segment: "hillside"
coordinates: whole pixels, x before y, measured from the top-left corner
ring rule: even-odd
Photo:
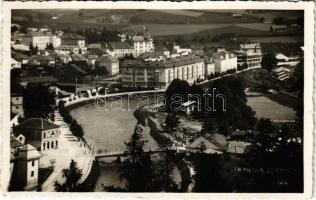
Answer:
[[[251,23],[258,22],[258,19],[254,17],[246,15],[240,18],[236,18],[232,17],[232,13],[228,12],[219,13],[215,12],[194,11],[176,10],[173,12],[169,10],[168,11],[160,10],[138,10],[133,10],[13,10],[12,16],[13,22],[38,22],[47,23],[51,22],[58,23],[86,23],[109,24],[117,24],[121,23],[132,24],[203,24],[226,23]],[[53,21],[52,17],[58,17]]]

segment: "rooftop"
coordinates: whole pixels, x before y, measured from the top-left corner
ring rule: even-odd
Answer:
[[[56,82],[58,81],[55,77],[51,76],[31,76],[29,77],[24,77],[20,78],[21,83],[22,82],[37,83],[43,83]]]
[[[10,136],[10,148],[14,148],[13,149],[23,146],[24,144],[15,137],[14,136]]]
[[[29,144],[24,145],[21,149],[20,147],[18,156],[23,159],[29,160],[36,159],[41,157],[41,154],[37,151],[35,147]],[[21,154],[22,152],[26,152],[26,154]]]
[[[109,45],[111,49],[133,49],[133,47],[127,42],[112,42],[110,43],[109,44]]]
[[[38,32],[30,32],[24,35],[23,37],[42,37],[47,36],[48,37],[53,36],[49,33],[40,31]]]
[[[110,62],[115,63],[119,61],[115,58],[111,56],[102,56],[98,58],[97,61],[98,62]]]
[[[32,118],[28,119],[16,126],[14,127],[17,129],[23,129],[40,130],[47,130],[59,128],[59,126],[53,123],[52,123],[45,119],[39,118]]]
[[[60,38],[64,39],[75,40],[85,40],[85,37],[76,33],[66,33]]]
[[[169,68],[183,66],[191,64],[199,63],[200,62],[204,62],[204,59],[199,57],[195,55],[190,55],[181,57],[174,58],[170,58],[165,60],[157,61],[144,61],[139,59],[131,60],[126,60],[122,62],[122,67],[128,67],[133,66],[142,67],[146,67],[165,68]]]

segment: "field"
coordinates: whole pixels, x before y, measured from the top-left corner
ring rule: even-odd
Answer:
[[[260,96],[256,97],[248,97],[248,101],[247,103],[255,112],[256,110],[256,117],[261,118],[269,118],[272,120],[294,120],[295,118],[295,112],[294,110],[290,108],[277,103],[278,102],[273,101],[268,98],[264,96]]]
[[[155,36],[162,36],[179,35],[183,35],[195,33],[206,30],[210,30],[228,26],[227,24],[149,24],[148,27],[151,33]],[[138,32],[143,30],[143,25],[132,25],[121,29],[124,30],[132,30]]]

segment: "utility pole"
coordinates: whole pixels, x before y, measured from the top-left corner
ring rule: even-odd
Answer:
[[[75,78],[75,95],[77,95],[77,75]]]

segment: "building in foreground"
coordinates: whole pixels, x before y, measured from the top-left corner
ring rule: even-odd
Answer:
[[[42,152],[48,151],[52,149],[57,149],[59,144],[58,144],[60,132],[59,126],[41,118],[30,118],[21,123],[13,128],[13,132],[15,136],[19,135],[21,134],[25,136],[25,140],[26,144],[30,144],[35,147],[38,151]]]
[[[185,80],[189,83],[193,83],[193,82],[204,78],[205,70],[205,66],[204,59],[194,55],[189,55],[187,56],[173,58],[157,61],[145,61],[140,59],[132,60],[125,60],[120,66],[120,70],[123,75],[122,79],[122,83],[123,87],[134,88],[132,87],[149,88],[166,88],[170,84],[172,80],[177,79]]]

